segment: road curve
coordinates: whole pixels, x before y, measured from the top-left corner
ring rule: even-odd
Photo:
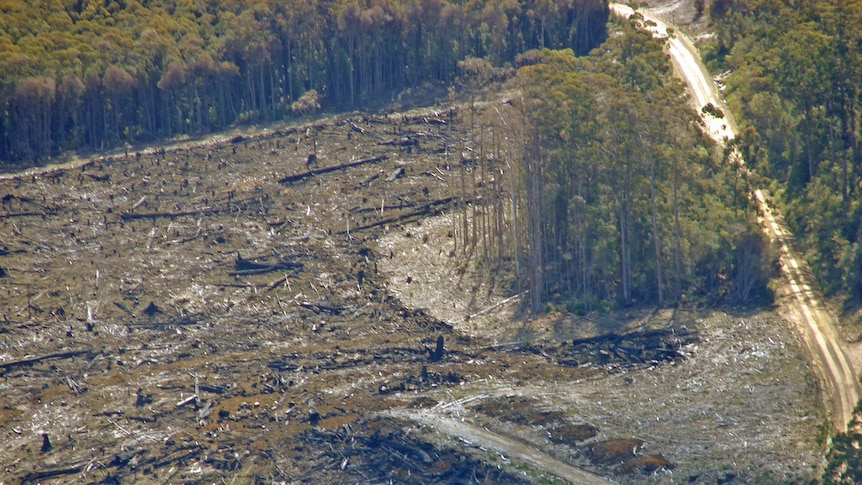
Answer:
[[[758,189],[753,192],[761,215],[760,221],[763,230],[778,246],[781,272],[787,297],[783,303],[787,310],[798,315],[797,328],[806,343],[820,374],[827,408],[831,410],[831,419],[834,430],[844,432],[860,395],[859,384],[849,358],[838,338],[837,323],[834,317],[823,305],[815,290],[816,286],[810,271],[791,246],[792,237],[776,209],[770,206],[764,190]],[[717,107],[725,106],[718,90],[706,71],[692,42],[679,29],[675,29],[667,44],[668,52],[679,74],[684,78],[696,107],[704,122],[711,137],[719,143],[723,143],[734,138],[736,134],[733,121],[701,112],[701,108],[710,104]],[[639,10],[648,29],[657,37],[668,37],[668,29],[671,25],[646,11]],[[627,18],[635,12],[626,5],[611,3],[610,8],[614,14]],[[731,155],[741,166],[745,165],[740,153],[736,152]]]

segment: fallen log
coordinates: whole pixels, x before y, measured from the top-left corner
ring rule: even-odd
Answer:
[[[366,186],[372,182],[373,181],[380,177],[379,173],[375,174],[372,174],[372,175],[368,177],[360,183],[360,186]]]
[[[90,178],[95,181],[103,182],[110,181],[110,174],[98,175],[89,172],[85,174]]]
[[[53,216],[57,214],[57,210],[46,209],[38,212],[25,212],[9,213],[0,215],[0,220],[9,218],[26,217],[32,217]]]
[[[259,275],[281,270],[295,268],[302,268],[303,264],[297,262],[282,261],[272,264],[253,268],[234,271],[227,273],[231,276],[244,276]]]
[[[66,381],[69,388],[74,394],[79,395],[85,392],[88,388],[81,387],[75,380],[68,376],[66,376]]]
[[[452,197],[446,197],[446,198],[435,200],[420,206],[420,208],[414,211],[408,213],[379,220],[375,222],[362,225],[352,228],[354,232],[403,221],[411,218],[429,214],[434,208],[447,205],[452,202],[459,199]],[[337,233],[342,235],[347,233],[346,229],[345,231],[340,231]]]
[[[134,319],[136,317],[134,313],[127,306],[121,302],[114,301],[113,304],[125,312]]]
[[[146,195],[144,195],[126,212],[131,212],[135,210],[139,207],[146,204],[147,199]]]
[[[65,359],[88,353],[92,353],[93,349],[80,349],[68,351],[53,353],[35,357],[0,363],[0,370],[6,370],[14,367],[33,364],[41,361],[53,359]]]
[[[130,220],[168,218],[173,219],[179,217],[214,214],[220,212],[209,207],[207,207],[202,209],[190,211],[168,212],[140,213],[123,212],[120,218],[125,221]]]
[[[279,286],[287,281],[287,276],[283,276],[285,277],[280,278],[271,284],[269,286],[267,291],[271,291],[275,289]]]
[[[391,182],[404,175],[404,168],[402,167],[397,167],[396,169],[389,173],[387,177],[385,179],[386,182]]]
[[[370,163],[375,163],[386,160],[388,158],[385,154],[379,156],[367,158],[332,166],[319,168],[296,174],[283,177],[278,182],[284,184],[294,182],[305,178],[330,172],[354,167]]]
[[[213,385],[204,383],[199,385],[199,389],[202,391],[218,394],[222,394],[226,393],[229,389],[229,387],[221,385]]]
[[[181,462],[196,457],[202,453],[202,449],[198,444],[185,452],[167,456],[153,461],[151,466],[154,468],[159,468],[175,462]]]
[[[29,473],[22,477],[21,482],[23,484],[40,482],[46,479],[75,474],[82,472],[88,463],[80,463],[82,464],[73,465],[60,468],[51,469]]]
[[[157,417],[138,416],[134,415],[128,415],[127,419],[145,423],[152,423],[156,421]]]
[[[136,449],[116,454],[111,461],[109,465],[117,467],[122,467],[129,463],[134,457],[138,455],[147,452],[142,449]]]
[[[419,143],[418,139],[408,136],[409,137],[396,138],[392,138],[378,143],[378,145],[385,146],[417,146]]]
[[[318,304],[307,302],[300,302],[299,305],[305,308],[311,309],[317,313],[318,312],[323,311],[335,315],[340,315],[342,311],[346,310],[346,307],[330,306],[331,305]]]

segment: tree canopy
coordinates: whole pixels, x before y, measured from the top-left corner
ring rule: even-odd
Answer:
[[[283,119],[293,113],[292,106],[305,93],[314,89],[322,106],[337,109],[353,109],[393,98],[393,93],[427,84],[449,86],[456,75],[458,61],[468,57],[485,58],[499,66],[532,47],[571,48],[583,55],[604,40],[608,9],[603,0],[504,0],[486,1],[462,0],[126,0],[6,0],[0,15],[0,160],[7,162],[34,161],[68,150],[90,150],[178,135],[210,132],[238,121]]]
[[[775,274],[775,259],[756,224],[755,211],[739,168],[725,161],[726,153],[706,136],[680,82],[673,75],[662,41],[655,39],[635,20],[622,22],[606,42],[590,56],[576,56],[572,50],[539,50],[521,56],[512,91],[521,94],[512,99],[508,111],[488,120],[516,150],[483,151],[487,172],[508,156],[515,166],[512,249],[517,256],[521,289],[529,289],[532,311],[561,307],[579,313],[633,305],[713,304],[717,302],[740,304],[771,301],[768,279]],[[473,138],[495,139],[491,131]]]
[[[786,215],[826,295],[843,296],[850,307],[858,306],[862,299],[862,183],[862,148],[860,144],[860,123],[862,94],[862,1],[822,0],[808,2],[759,0],[720,0],[712,3],[711,13],[718,35],[710,47],[712,62],[717,68],[731,70],[727,80],[727,96],[742,125],[741,145],[747,160],[759,173],[778,181],[779,193],[787,207]]]

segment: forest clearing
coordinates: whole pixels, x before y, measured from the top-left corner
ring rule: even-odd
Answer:
[[[856,382],[815,285],[812,271],[792,249],[775,202],[754,184],[763,182],[741,162],[745,147],[707,75],[703,80],[707,105],[690,110],[665,53],[685,72],[680,38],[652,39],[649,30],[664,27],[658,18],[611,21],[609,39],[587,57],[568,50],[529,50],[502,67],[470,56],[444,74],[452,86],[402,91],[385,109],[318,115],[317,92],[311,89],[291,107],[293,122],[232,125],[232,131],[203,135],[230,120],[165,119],[161,131],[186,133],[166,144],[135,145],[0,176],[0,418],[2,483],[207,483],[235,481],[254,483],[799,483],[820,478],[828,439],[850,413]],[[298,72],[271,64],[245,66],[262,76],[231,80],[268,121],[291,103],[276,99],[276,85]],[[336,64],[343,106],[405,80],[372,74],[374,52],[357,73]],[[124,137],[107,123],[80,125],[93,144]],[[17,156],[53,155],[34,138],[3,147]],[[654,12],[695,17],[695,2],[676,2]],[[513,54],[516,45],[475,45],[492,57]],[[142,113],[104,111],[133,126]],[[180,84],[138,87],[174,93],[182,106]],[[228,112],[229,101],[210,92],[206,102]],[[535,24],[524,24],[509,33],[535,35]],[[337,16],[340,23],[364,12],[346,9]],[[428,70],[442,59],[415,59]],[[43,123],[45,139],[62,135]],[[602,38],[595,29],[579,43]]]
[[[515,461],[434,429],[427,421],[408,419],[408,410],[462,419],[599,476],[644,483],[672,480],[747,482],[758,476],[783,479],[811,474],[819,460],[818,431],[822,426],[817,387],[799,346],[779,317],[768,312],[733,315],[665,310],[595,318],[553,313],[527,320],[517,318],[517,302],[489,283],[489,275],[455,250],[451,180],[461,176],[448,150],[452,123],[462,123],[463,111],[455,107],[388,115],[347,117],[235,136],[234,140],[95,161],[83,166],[4,180],[3,253],[3,390],[4,474],[17,482],[206,481],[224,477],[253,481],[337,481],[398,479],[445,483],[457,480],[517,483],[551,475],[536,465]],[[368,162],[280,184],[280,180],[309,171],[307,154],[316,142],[318,169],[363,159]],[[422,141],[405,147],[386,143],[394,137],[410,135]],[[496,402],[517,404],[502,415]],[[617,340],[594,338],[612,331]]]

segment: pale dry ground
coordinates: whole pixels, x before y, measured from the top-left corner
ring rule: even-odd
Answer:
[[[673,471],[651,476],[626,477],[625,483],[667,483],[684,482],[709,483],[727,473],[738,475],[743,482],[767,482],[809,476],[819,464],[822,450],[818,441],[825,429],[818,385],[792,323],[767,310],[731,316],[722,312],[689,313],[669,310],[633,316],[629,321],[586,319],[557,314],[541,316],[526,322],[516,318],[517,302],[493,307],[505,298],[499,290],[488,293],[486,275],[472,269],[459,276],[448,252],[454,247],[450,236],[451,222],[445,215],[411,227],[409,238],[404,231],[392,231],[379,239],[381,272],[389,274],[388,288],[409,306],[423,308],[463,332],[502,344],[527,339],[537,344],[558,342],[562,339],[639,326],[659,327],[674,321],[698,330],[702,341],[685,349],[687,360],[655,367],[610,368],[587,380],[566,379],[566,371],[526,375],[515,368],[507,375],[445,392],[434,398],[451,406],[424,411],[416,420],[428,425],[432,416],[438,416],[448,433],[461,421],[524,440],[530,445],[565,461],[589,468],[589,463],[573,451],[550,443],[542,429],[495,421],[472,410],[470,406],[492,396],[520,395],[542,399],[550,409],[563,410],[573,421],[592,424],[601,430],[597,440],[634,437],[645,442],[642,454],[661,454],[677,466]],[[490,306],[497,309],[464,320]],[[464,435],[469,436],[472,428],[464,428]],[[466,399],[471,405],[458,404]]]

